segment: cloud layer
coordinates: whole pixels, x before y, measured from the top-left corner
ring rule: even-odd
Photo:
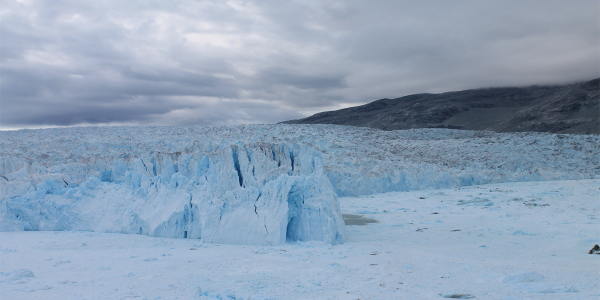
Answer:
[[[0,127],[5,128],[81,125],[95,124],[220,125],[247,123],[272,123],[306,116],[315,112],[357,105],[381,98],[424,92],[440,92],[478,87],[567,83],[600,77],[600,5],[597,0],[565,1],[339,1],[128,1],[4,0],[0,12]]]

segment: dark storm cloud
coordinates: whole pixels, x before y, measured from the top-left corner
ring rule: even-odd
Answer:
[[[424,92],[440,92],[478,87],[567,83],[599,77],[600,19],[598,1],[338,1],[153,1],[139,2],[115,1],[5,0],[0,10],[0,127],[5,128],[89,124],[216,125],[246,123],[270,123],[302,117],[319,111],[360,104],[377,99]]]

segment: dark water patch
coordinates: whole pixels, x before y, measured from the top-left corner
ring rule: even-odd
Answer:
[[[441,295],[445,298],[456,299],[472,299],[476,297],[470,294],[449,294],[447,295]]]
[[[346,225],[365,225],[369,223],[378,223],[379,221],[372,219],[363,217],[363,215],[349,214],[342,214],[345,224]]]

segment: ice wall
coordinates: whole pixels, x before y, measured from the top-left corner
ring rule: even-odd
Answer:
[[[4,192],[0,206],[0,225],[2,231],[25,230],[81,230],[145,234],[163,237],[202,238],[205,242],[262,245],[275,245],[291,241],[325,241],[334,245],[344,241],[344,224],[335,192],[324,173],[320,154],[307,146],[280,144],[239,144],[227,146],[204,143],[194,143],[184,152],[169,153],[153,152],[120,155],[116,157],[99,157],[75,158],[69,162],[57,163],[48,156],[33,161],[9,159],[3,159],[4,173],[2,187]]]
[[[202,238],[206,241],[267,244],[291,240],[319,239],[337,242],[342,222],[329,200],[335,196],[365,195],[384,192],[457,187],[490,183],[600,178],[600,137],[596,135],[563,135],[540,133],[503,133],[432,129],[389,131],[334,125],[243,125],[218,127],[88,127],[0,132],[0,225],[2,230],[89,230],[148,234],[158,236]]]

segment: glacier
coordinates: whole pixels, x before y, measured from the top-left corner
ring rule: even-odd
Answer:
[[[18,171],[7,174],[3,189],[13,185],[0,206],[2,231],[27,230],[75,230],[145,234],[158,237],[195,238],[211,243],[266,245],[276,245],[291,241],[323,241],[336,244],[344,241],[344,225],[337,196],[323,171],[323,167],[317,152],[307,146],[266,144],[220,146],[205,144],[186,153],[148,153],[136,156],[107,157],[51,166],[52,162],[27,165],[28,172]],[[23,181],[40,175],[38,184],[33,181],[27,191],[17,196],[18,191],[25,191]],[[13,170],[13,160],[4,160],[4,167]]]
[[[367,195],[384,192],[447,188],[493,183],[598,178],[600,174],[599,136],[545,134],[541,133],[502,133],[440,129],[389,131],[330,125],[283,125],[278,124],[211,127],[80,127],[0,132],[0,231],[42,230],[72,230],[142,234],[159,237],[191,238],[210,243],[273,245],[296,241],[322,241],[336,245],[344,241],[344,225],[337,197]]]

